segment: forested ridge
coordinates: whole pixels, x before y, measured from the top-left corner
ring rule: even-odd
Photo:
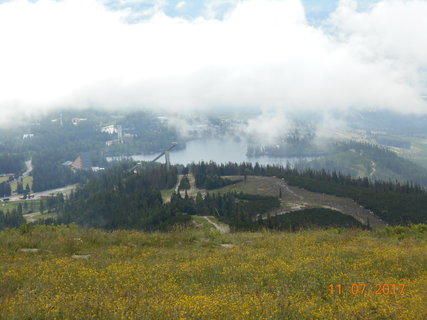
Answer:
[[[195,172],[194,174],[196,187],[201,189],[205,189],[209,190],[221,188],[225,186],[230,185],[236,183],[240,181],[234,181],[230,179],[226,178],[224,178],[216,174],[209,174],[199,173]]]

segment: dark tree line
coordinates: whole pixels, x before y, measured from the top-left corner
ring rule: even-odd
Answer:
[[[0,229],[7,228],[15,228],[20,226],[24,223],[26,222],[22,215],[22,211],[20,214],[15,208],[11,211],[7,210],[4,214],[4,212],[0,210]]]
[[[177,188],[180,190],[189,190],[191,187],[189,180],[187,175],[184,175],[181,180],[180,183],[179,187]]]
[[[220,176],[228,175],[226,171],[226,166],[234,166],[231,162],[226,165],[222,164],[218,166],[212,162],[206,163],[201,161],[198,165],[194,164],[189,165],[187,168],[188,171],[191,171],[195,178],[195,183],[197,188],[210,190],[219,188],[239,182],[240,181],[234,181],[230,179],[222,177]],[[235,168],[231,168],[230,172]],[[230,173],[229,176],[234,174]]]
[[[1,183],[0,184],[0,197],[6,197],[11,195],[11,188],[9,182],[3,182]]]
[[[216,174],[195,173],[194,175],[195,179],[195,183],[197,188],[210,190],[215,189],[221,188],[225,186],[233,184],[239,182],[226,178],[224,178]]]
[[[260,227],[266,227],[270,229],[296,231],[301,229],[320,228],[342,227],[347,228],[367,228],[351,216],[342,214],[342,213],[334,210],[322,208],[313,208],[311,209],[306,209],[287,213],[287,214],[270,217],[261,221],[257,221]]]

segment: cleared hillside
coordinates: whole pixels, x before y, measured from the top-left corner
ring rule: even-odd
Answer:
[[[320,207],[324,208],[333,209],[342,213],[353,217],[364,225],[368,225],[368,219],[370,227],[380,227],[386,224],[371,212],[358,204],[353,200],[349,198],[339,197],[322,193],[313,192],[300,188],[288,185],[285,180],[274,177],[252,176],[247,176],[246,181],[239,182],[214,191],[223,193],[231,191],[273,196],[279,196],[281,192],[281,208],[270,213],[272,215],[279,215],[294,211],[300,210],[306,208],[316,208]],[[243,177],[237,176],[230,176],[229,178],[235,180],[243,180]]]
[[[86,230],[75,227],[36,227],[29,232],[14,230],[0,231],[0,319],[248,319],[427,319],[427,309],[425,304],[427,279],[425,254],[427,247],[425,226],[391,228],[380,231],[360,231],[336,229],[290,233],[261,232],[255,233],[227,233],[213,232],[199,219],[197,228],[150,234],[132,231],[106,232],[94,229]],[[342,293],[338,294],[338,285],[342,285]]]

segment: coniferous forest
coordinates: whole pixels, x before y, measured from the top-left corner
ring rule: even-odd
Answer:
[[[13,174],[18,175],[23,172],[25,167],[24,162],[25,158],[23,154],[1,153],[0,154],[0,174]]]
[[[160,189],[172,188],[177,182],[176,168],[167,171],[165,166],[148,166],[139,170],[135,173],[132,163],[126,162],[112,168],[93,177],[84,185],[71,194],[59,216],[58,222],[63,223],[75,222],[83,226],[110,229],[128,228],[148,230],[161,229],[180,221],[189,220],[189,216],[182,217],[179,213],[173,211],[169,205],[163,205]]]
[[[111,168],[93,176],[87,182],[76,189],[58,210],[59,214],[56,223],[68,223],[75,222],[82,226],[115,229],[123,228],[149,230],[167,230],[177,223],[188,223],[191,219],[190,215],[206,215],[215,216],[235,230],[256,230],[262,228],[285,230],[321,226],[361,227],[360,223],[350,217],[329,209],[308,209],[280,216],[269,216],[272,210],[281,207],[278,197],[255,195],[235,192],[219,193],[214,191],[198,194],[193,197],[188,197],[189,182],[186,176],[181,180],[180,189],[185,191],[185,197],[178,192],[173,192],[170,201],[164,201],[160,190],[171,189],[176,186],[178,169],[174,165],[168,171],[165,165],[146,163],[134,170],[134,162],[121,162]],[[206,163],[190,164],[187,169],[200,175],[217,179],[224,175],[246,175],[273,176],[285,179],[287,183],[313,191],[351,198],[372,211],[390,225],[404,225],[420,223],[426,223],[427,192],[422,188],[411,183],[403,184],[388,182],[371,182],[367,179],[355,179],[336,173],[319,172],[310,170],[304,171],[277,166],[263,166],[244,163],[240,164],[232,163],[226,164]]]

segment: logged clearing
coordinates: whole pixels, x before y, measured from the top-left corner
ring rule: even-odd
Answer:
[[[281,200],[281,208],[269,213],[272,215],[278,215],[307,208],[314,208],[319,207],[333,209],[347,215],[350,215],[363,224],[368,224],[368,220],[371,227],[382,227],[386,225],[380,218],[375,215],[371,211],[364,208],[353,200],[349,198],[339,197],[322,193],[313,192],[300,188],[288,185],[284,180],[275,177],[253,176],[247,176],[247,180],[212,191],[224,193],[231,191],[262,195],[279,196],[281,190],[282,195]],[[235,180],[243,180],[243,176],[228,176],[228,178]]]
[[[204,189],[198,189],[195,184],[195,179],[193,175],[192,174],[188,174],[187,177],[190,184],[190,189],[186,190],[178,190],[179,185],[181,180],[183,177],[183,175],[178,175],[178,182],[175,188],[175,192],[179,192],[180,196],[183,197],[185,196],[185,192],[187,192],[187,195],[190,197],[195,198],[198,192],[206,193]]]
[[[29,232],[10,230],[0,232],[0,319],[221,319],[405,319],[426,319],[427,253],[426,226],[420,225],[409,228],[400,227],[371,231],[331,229],[295,232],[222,233],[205,228],[207,220],[198,216],[200,227],[185,228],[168,233],[143,233],[135,231],[119,231],[107,232],[95,229],[86,230],[73,226],[36,226]]]

